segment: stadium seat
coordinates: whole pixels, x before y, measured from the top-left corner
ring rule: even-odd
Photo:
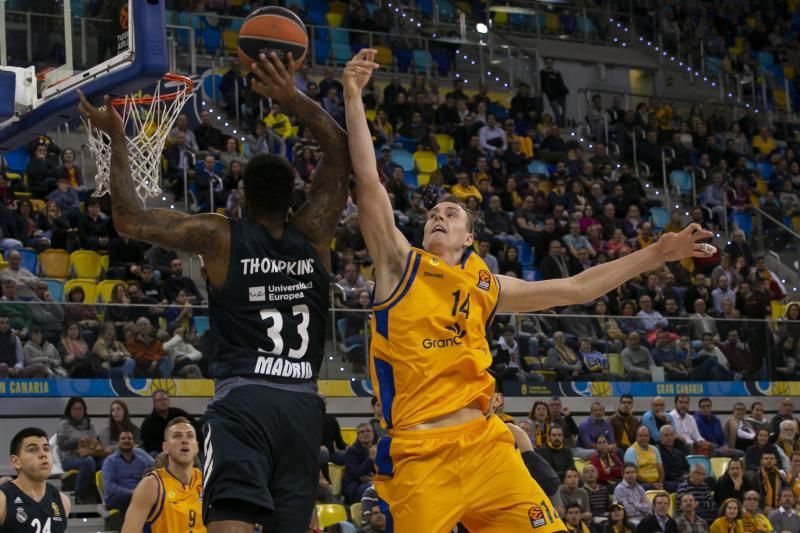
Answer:
[[[63,282],[60,280],[48,278],[41,278],[47,285],[53,300],[58,302],[63,301],[64,289]]]
[[[30,249],[18,249],[21,259],[21,267],[28,270],[35,275],[38,273],[38,256],[36,252]],[[4,257],[7,262],[9,254],[12,250],[5,250]]]
[[[84,301],[87,304],[91,304],[96,301],[97,287],[97,282],[93,279],[73,279],[67,281],[64,285],[65,299],[67,298],[71,290],[77,287],[82,288],[85,296]]]
[[[347,13],[348,9],[348,4],[344,2],[328,2],[328,6],[329,12],[327,13],[336,13],[343,16]]]
[[[319,504],[316,506],[319,525],[323,529],[337,524],[340,522],[347,522],[347,512],[344,506],[339,504]]]
[[[365,109],[365,113],[367,120],[372,121],[374,121],[378,112],[374,109]],[[377,154],[376,157],[378,157]]]
[[[315,42],[315,59],[317,64],[326,64],[329,58],[331,49],[330,44],[327,40],[323,40],[317,39]]]
[[[430,180],[431,174],[427,173],[419,173],[418,172],[416,181],[418,187],[423,187],[428,184]]]
[[[350,45],[348,44],[333,42],[331,46],[332,46],[334,64],[339,65],[343,65],[347,63],[352,57],[352,51]]]
[[[70,268],[74,277],[78,278],[95,279],[99,278],[102,271],[100,255],[96,252],[89,250],[78,250],[70,254]]]
[[[331,489],[334,497],[338,497],[341,493],[341,489],[344,472],[344,466],[339,466],[329,462],[328,466],[329,476],[331,484]]]
[[[575,468],[578,472],[578,474],[582,474],[583,470],[587,463],[587,461],[583,459],[576,457],[573,459]]]
[[[104,486],[102,473],[102,469],[95,472],[96,487],[100,497],[101,503],[97,508],[100,515],[104,518],[108,518],[115,515],[119,514],[119,510],[115,509],[108,509],[106,505],[104,490]]]
[[[208,331],[210,327],[209,318],[208,316],[194,316],[194,325],[198,336],[202,336]]]
[[[670,218],[670,214],[668,210],[664,208],[660,207],[652,207],[651,210],[651,217],[654,228],[660,231],[669,223]]]
[[[608,353],[609,369],[609,373],[616,374],[620,376],[624,376],[625,372],[621,357],[619,353]]]
[[[760,162],[756,164],[756,168],[761,177],[766,181],[769,182],[771,178],[773,172],[773,168],[771,162]]]
[[[423,16],[427,18],[432,18],[433,14],[433,0],[416,0],[416,4],[420,11]]]
[[[341,434],[344,441],[348,446],[352,444],[356,441],[357,435],[357,429],[350,427],[341,428]]]
[[[734,212],[732,216],[734,224],[736,227],[744,232],[747,239],[749,239],[751,235],[753,230],[753,222],[752,217],[749,213],[739,212]]]
[[[560,20],[558,15],[554,13],[547,13],[545,16],[544,23],[545,29],[550,33],[555,34],[559,33],[561,24]]]
[[[773,300],[770,302],[771,306],[771,317],[774,321],[783,317],[785,313],[785,306],[777,300]]]
[[[412,58],[412,53],[410,50],[403,48],[393,48],[393,53],[398,71],[403,73],[407,72],[411,64]]]
[[[687,462],[690,466],[694,464],[702,464],[706,468],[707,476],[712,475],[711,463],[708,457],[700,455],[688,455],[686,458]]]
[[[394,59],[391,49],[385,46],[381,45],[375,45],[376,54],[375,61],[383,67],[389,68],[393,65]]]
[[[440,19],[444,21],[452,21],[455,17],[455,8],[450,0],[440,0],[437,2]]]
[[[238,32],[230,30],[225,30],[222,34],[222,38],[226,54],[227,53],[235,53],[238,49]]]
[[[439,147],[439,154],[445,154],[453,149],[454,141],[453,137],[447,134],[437,133],[435,136],[437,143]]]
[[[413,154],[413,158],[418,172],[423,173],[430,174],[438,169],[438,164],[435,153],[428,151],[418,151]]]
[[[39,254],[40,273],[45,277],[50,278],[65,279],[69,277],[70,267],[70,256],[65,250],[57,249],[47,249]]]
[[[333,12],[328,12],[326,15],[326,19],[327,23],[330,28],[340,28],[344,17],[342,14]]]
[[[107,303],[111,301],[114,289],[117,285],[121,284],[127,287],[127,285],[124,281],[118,280],[102,280],[97,286],[97,302],[103,302]]]
[[[361,524],[362,518],[362,504],[359,502],[350,505],[350,517],[352,522],[358,526],[362,525]]]
[[[210,26],[205,26],[200,32],[200,37],[203,43],[203,47],[206,55],[215,55],[220,49],[222,42],[222,34],[219,28]]]
[[[415,49],[412,53],[416,70],[419,72],[426,72],[430,67],[432,63],[431,56],[427,51],[420,49]]]
[[[528,172],[531,174],[536,175],[541,177],[545,177],[549,176],[547,166],[543,161],[534,160],[529,163],[528,168]]]
[[[396,140],[398,142],[403,146],[403,149],[413,154],[417,148],[418,142],[416,139],[400,135]]]
[[[349,47],[350,43],[349,33],[345,30],[336,28],[330,28],[330,33],[331,43],[336,44],[336,43],[345,44]]]
[[[29,200],[32,206],[33,211],[36,212],[43,210],[46,206],[46,202],[44,200],[32,198]]]
[[[452,59],[450,53],[440,52],[432,52],[432,58],[436,65],[438,75],[442,77],[446,77],[449,73],[452,65]]]
[[[404,171],[413,171],[415,165],[413,156],[411,152],[404,150],[391,150],[391,161],[403,168]]]
[[[418,177],[416,171],[403,171],[403,180],[406,185],[411,189],[415,189],[419,187]]]
[[[692,191],[692,177],[688,172],[680,170],[673,170],[669,175],[670,184],[682,195],[690,194]]]
[[[25,172],[30,161],[29,153],[25,147],[22,147],[8,152],[4,155],[8,171],[16,174],[23,175]]]
[[[710,459],[711,469],[715,478],[718,479],[725,473],[732,458],[724,457],[714,457]]]
[[[518,260],[523,267],[530,267],[533,263],[533,254],[531,246],[524,242],[516,242],[512,245],[517,249],[518,253]]]

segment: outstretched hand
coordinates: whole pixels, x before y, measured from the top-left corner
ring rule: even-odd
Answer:
[[[697,223],[692,223],[679,233],[663,233],[656,244],[660,253],[663,257],[664,261],[676,261],[690,257],[705,258],[710,257],[716,254],[717,250],[714,246],[700,241],[713,237],[713,232],[705,230]]]
[[[104,104],[99,108],[92,105],[81,91],[78,90],[80,100],[79,109],[81,115],[90,121],[92,126],[100,130],[105,132],[110,136],[117,134],[124,134],[124,126],[122,118],[111,103],[111,98],[107,95],[104,96]]]
[[[287,54],[288,65],[284,65],[275,52],[268,54],[260,54],[260,63],[252,63],[251,70],[255,76],[252,83],[252,90],[263,97],[274,99],[284,104],[288,104],[293,99],[297,93],[294,82],[294,74],[303,61],[295,61],[291,52]]]
[[[361,91],[369,81],[372,75],[373,71],[379,69],[380,65],[374,61],[377,51],[374,49],[365,48],[360,50],[345,66],[343,76],[343,82],[345,93],[360,95]]]

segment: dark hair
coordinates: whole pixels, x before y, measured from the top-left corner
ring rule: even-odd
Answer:
[[[473,215],[467,207],[464,201],[458,197],[453,195],[446,195],[438,200],[435,205],[438,205],[445,202],[457,204],[461,209],[463,209],[467,216],[467,231],[470,233],[474,233],[474,220]]]
[[[64,414],[64,418],[71,419],[70,413],[73,406],[77,403],[81,403],[84,408],[84,418],[89,419],[88,410],[85,401],[82,397],[74,396],[70,397],[65,407]]]
[[[578,503],[574,501],[566,505],[565,512],[567,512],[571,509],[576,508],[580,510],[582,510],[580,504],[578,504]]]
[[[632,401],[634,400],[633,396],[629,394],[622,394],[620,397],[620,401],[625,399],[629,399]]]
[[[531,409],[529,414],[529,418],[534,421],[534,416],[536,408],[538,405],[542,405],[546,408],[547,414],[547,419],[551,419],[550,418],[549,408],[546,402],[542,401],[535,401]]]
[[[186,417],[179,416],[170,420],[167,424],[164,431],[164,438],[166,439],[168,433],[170,428],[176,425],[184,423],[194,427],[190,421]]]
[[[704,398],[700,398],[698,402],[698,407],[705,402],[707,402],[712,403],[711,399],[707,397],[702,397]]]
[[[283,158],[268,154],[259,154],[249,161],[244,171],[244,182],[245,196],[247,200],[248,212],[251,216],[266,215],[284,215],[294,203],[294,191],[295,169]]]
[[[689,395],[684,393],[683,393],[676,394],[674,400],[677,404],[677,401],[681,398],[685,397],[685,398],[689,399]]]
[[[623,466],[623,473],[626,469],[630,468],[634,468],[638,473],[638,465],[635,463],[630,462],[626,462]]]
[[[557,429],[558,430],[563,432],[564,431],[561,425],[557,424],[553,424],[550,429],[549,433],[552,433],[552,431]]]
[[[82,302],[85,301],[86,294],[85,293],[84,289],[80,286],[75,286],[69,291],[68,296],[68,302],[73,303],[72,298],[73,294],[75,294],[79,292],[83,294],[83,298]]]
[[[136,427],[131,420],[128,407],[124,400],[116,399],[111,402],[110,407],[113,407],[114,404],[119,404],[122,408],[124,413],[122,421],[117,423],[109,411],[109,418],[110,440],[116,442],[119,438],[119,434],[125,431],[130,432],[135,434]]]
[[[100,207],[100,203],[98,199],[94,198],[90,198],[86,203],[86,207],[96,206]]]
[[[46,432],[40,428],[36,427],[26,427],[16,433],[10,443],[10,455],[19,455],[24,439],[31,437],[40,437],[48,440],[48,436]]]

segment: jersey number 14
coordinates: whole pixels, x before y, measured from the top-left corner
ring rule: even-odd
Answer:
[[[271,320],[272,324],[268,327],[266,332],[273,345],[272,350],[265,350],[259,347],[259,351],[276,355],[282,355],[284,348],[284,340],[282,334],[284,324],[283,321],[283,314],[278,310],[273,308],[259,311],[262,320]],[[309,340],[308,330],[310,315],[309,310],[306,304],[292,306],[292,312],[294,317],[300,316],[300,321],[297,327],[297,332],[301,340],[299,348],[290,348],[288,352],[288,357],[294,359],[301,359],[306,353],[308,348]]]

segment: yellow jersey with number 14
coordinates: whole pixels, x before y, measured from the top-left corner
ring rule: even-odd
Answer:
[[[411,248],[402,279],[388,299],[373,305],[370,369],[371,381],[382,408],[387,428],[406,429],[464,408],[477,400],[483,410],[487,410],[495,385],[494,379],[487,371],[493,359],[485,336],[496,308],[500,287],[497,279],[478,255],[468,249],[459,265],[451,266],[436,256],[424,250]]]
[[[154,471],[150,474],[158,480],[158,494],[155,503],[148,516],[143,533],[173,533],[177,532],[192,533],[207,533],[202,518],[202,492],[203,486],[201,470],[193,468],[192,479],[190,485],[185,485],[166,468],[162,468]]]

